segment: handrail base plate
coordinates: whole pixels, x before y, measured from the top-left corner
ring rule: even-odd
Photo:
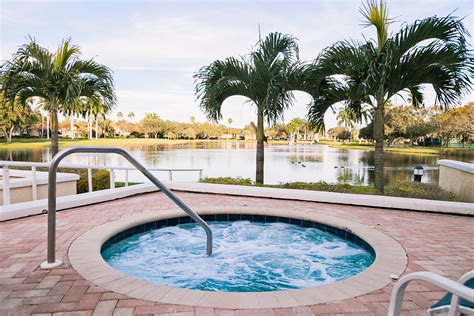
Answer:
[[[62,265],[63,264],[62,260],[57,259],[55,262],[51,263],[47,262],[49,261],[44,261],[40,266],[41,269],[50,270],[48,269],[53,269]]]

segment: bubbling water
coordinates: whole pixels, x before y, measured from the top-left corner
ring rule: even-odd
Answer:
[[[329,233],[317,229],[282,223],[266,223],[243,221],[233,222],[208,222],[214,234],[214,249],[212,257],[205,256],[205,234],[201,227],[193,223],[161,228],[134,235],[110,246],[101,253],[104,259],[114,268],[125,273],[147,281],[159,284],[198,290],[234,292],[259,292],[312,287],[345,279],[359,273],[372,264],[374,257],[370,252],[355,244]]]

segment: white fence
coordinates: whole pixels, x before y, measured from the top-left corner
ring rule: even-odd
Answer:
[[[49,168],[49,163],[22,162],[20,161],[0,161],[0,166],[2,170],[2,181],[3,201],[3,205],[10,205],[10,167],[30,168],[31,172],[31,187],[33,200],[37,200],[38,194],[37,168]],[[125,171],[125,178],[124,182],[125,186],[129,186],[129,171],[137,170],[133,167],[115,166],[83,165],[81,164],[61,164],[60,168],[87,169],[88,192],[93,192],[92,177],[92,170],[108,170],[110,173],[110,187],[111,189],[115,188],[116,176],[114,171],[121,170]],[[196,169],[188,168],[176,169],[150,168],[147,170],[154,172],[168,172],[168,181],[173,181],[173,173],[178,172],[195,172],[199,174],[199,180],[201,180],[203,175],[203,169]]]

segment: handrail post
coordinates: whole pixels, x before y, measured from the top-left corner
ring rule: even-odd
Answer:
[[[9,205],[11,201],[10,200],[10,189],[9,174],[9,170],[8,166],[4,165],[2,169],[3,169],[2,179],[3,187],[3,205]]]
[[[32,200],[37,200],[38,193],[37,188],[37,181],[36,166],[32,166],[31,168],[32,176]]]
[[[110,189],[114,189],[115,187],[115,173],[114,169],[110,169]]]
[[[88,192],[93,192],[93,182],[92,169],[90,168],[88,168],[87,171],[88,188]]]
[[[212,232],[209,226],[198,214],[193,211],[182,201],[167,187],[160,181],[148,170],[135,159],[131,155],[128,151],[117,147],[72,147],[60,151],[52,160],[49,168],[48,177],[48,233],[47,260],[41,264],[41,268],[46,269],[51,269],[62,265],[62,261],[56,258],[55,254],[56,246],[56,186],[57,170],[60,162],[67,156],[76,153],[113,153],[121,155],[123,157],[136,168],[180,208],[202,227],[206,233],[207,241],[207,250],[206,252],[209,257],[212,253],[212,249],[213,239]],[[115,181],[112,169],[111,171],[111,180]]]
[[[170,170],[167,172],[169,173],[168,178],[169,181],[173,181],[172,171]]]

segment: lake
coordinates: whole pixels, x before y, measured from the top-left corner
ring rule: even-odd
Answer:
[[[367,185],[372,184],[374,177],[374,151],[332,148],[326,145],[301,144],[291,145],[280,145],[274,144],[265,146],[265,183],[276,184],[281,182],[298,181],[312,182],[319,181]],[[255,179],[255,167],[256,143],[244,142],[217,142],[196,142],[184,144],[166,145],[138,146],[127,148],[133,155],[147,166],[158,168],[202,168],[204,177],[238,177]],[[385,153],[385,178],[386,184],[392,184],[404,180],[412,180],[413,168],[417,165],[421,165],[425,170],[423,182],[438,183],[438,170],[437,165],[438,155],[422,155]],[[82,164],[89,163],[112,166],[126,166],[129,164],[122,158],[113,154],[105,155],[89,155],[81,154],[66,158],[67,163]],[[48,160],[49,150],[44,148],[30,150],[0,151],[0,160],[33,161],[42,162]],[[173,181],[197,181],[198,173],[183,172],[173,174]],[[143,177],[137,172],[131,172],[129,177],[130,181],[143,181]],[[117,181],[124,180],[124,172],[117,171]],[[157,172],[159,179],[167,179],[168,174],[163,172]],[[465,157],[463,161],[473,161]]]

